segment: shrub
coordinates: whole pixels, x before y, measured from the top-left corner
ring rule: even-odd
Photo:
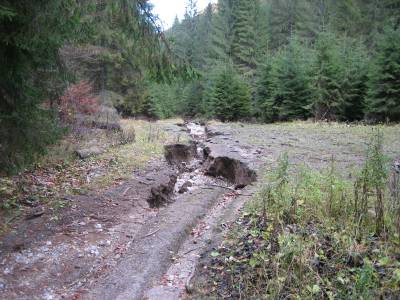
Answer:
[[[99,110],[98,97],[92,96],[93,87],[89,82],[85,81],[80,81],[79,83],[72,85],[67,89],[65,93],[60,99],[60,103],[59,112],[62,120],[66,123],[75,123],[77,114],[81,114],[90,115],[95,113]]]

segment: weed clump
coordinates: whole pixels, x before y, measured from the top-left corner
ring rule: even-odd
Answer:
[[[237,221],[238,227],[212,257],[212,265],[207,268],[208,282],[204,288],[208,293],[220,298],[263,299],[394,299],[400,298],[399,227],[399,173],[389,169],[389,161],[383,153],[383,136],[377,129],[373,134],[367,150],[365,163],[357,173],[344,177],[338,171],[333,157],[327,168],[320,171],[312,170],[305,166],[293,166],[289,164],[288,154],[284,154],[278,162],[277,168],[268,174],[267,179],[268,184],[264,187],[242,217]]]

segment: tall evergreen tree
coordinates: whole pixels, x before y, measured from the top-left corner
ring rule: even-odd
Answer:
[[[199,16],[197,28],[196,38],[195,45],[195,53],[196,59],[198,63],[198,67],[200,71],[207,71],[210,67],[210,63],[209,59],[210,55],[210,49],[212,45],[212,37],[213,27],[214,13],[212,4],[209,4],[206,8],[203,14]]]
[[[400,30],[387,29],[378,45],[376,58],[370,75],[368,96],[366,110],[367,116],[372,119],[382,121],[386,120],[393,121],[400,121]]]
[[[274,106],[275,106],[273,95],[274,91],[274,77],[273,62],[273,58],[269,55],[266,59],[264,63],[261,67],[261,71],[259,72],[257,85],[256,96],[256,105],[255,111],[256,117],[260,118],[266,122],[270,122],[274,121],[278,119],[277,111]]]
[[[345,39],[341,46],[341,59],[343,67],[342,66],[341,87],[341,93],[343,98],[343,102],[340,108],[340,120],[345,121],[351,121],[362,120],[364,116],[364,103],[367,92],[368,70],[368,65],[369,59],[365,48],[360,41],[356,41]]]
[[[233,16],[234,20],[233,25],[233,38],[231,48],[232,57],[234,62],[238,67],[243,74],[253,75],[250,72],[255,70],[256,66],[256,14],[259,10],[260,6],[258,0],[249,1],[245,0],[237,0],[233,8]]]
[[[278,61],[277,65],[277,69],[275,73],[275,89],[273,93],[273,98],[280,99],[279,107],[277,107],[279,120],[285,120],[306,119],[310,114],[311,90],[308,66],[310,65],[305,54],[305,49],[296,38],[293,38]]]
[[[224,69],[217,79],[213,95],[213,101],[215,116],[222,121],[236,121],[248,117],[250,113],[251,97],[250,90],[247,84],[234,72],[233,68],[228,66],[228,67]]]
[[[289,0],[271,0],[270,23],[269,25],[271,41],[271,48],[276,49],[287,44],[292,36],[295,35],[305,38],[312,37],[315,31],[313,20],[313,16],[310,4],[308,1]]]
[[[227,63],[231,61],[231,49],[233,33],[234,18],[233,16],[234,0],[218,0],[218,10],[213,21],[213,31],[211,36],[210,59],[210,64],[215,64],[219,62]]]
[[[332,16],[331,22],[332,20],[333,26],[337,32],[344,33],[349,36],[356,37],[360,32],[362,24],[362,20],[361,9],[359,6],[359,2],[355,0],[342,0],[340,1],[333,1],[331,10],[335,12]]]
[[[187,0],[187,5],[185,14],[184,18],[182,22],[182,26],[184,27],[184,35],[180,38],[183,38],[182,42],[184,43],[185,47],[185,58],[188,63],[196,67],[199,65],[197,60],[196,53],[196,40],[198,36],[197,33],[198,17],[197,0]]]
[[[41,104],[48,98],[51,104],[55,103],[55,98],[64,86],[64,73],[58,55],[58,51],[65,42],[74,37],[80,24],[79,19],[80,13],[79,7],[75,1],[63,1],[59,0],[49,1],[43,0],[39,1],[4,1],[0,7],[0,64],[1,68],[0,77],[0,170],[9,170],[26,165],[35,159],[37,153],[42,153],[48,143],[53,142],[56,134],[52,113]]]
[[[316,53],[314,85],[315,93],[315,97],[313,105],[314,107],[314,117],[317,119],[324,119],[333,120],[337,119],[343,101],[341,91],[341,79],[340,58],[335,39],[333,34],[325,32],[322,32],[318,38],[316,46]]]

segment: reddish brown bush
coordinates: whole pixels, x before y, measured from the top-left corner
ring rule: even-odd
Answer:
[[[80,81],[79,83],[72,85],[67,89],[65,93],[60,99],[60,103],[59,110],[61,118],[65,122],[69,123],[74,122],[77,114],[91,115],[97,112],[99,108],[99,98],[93,95],[93,88],[91,83],[87,81]]]

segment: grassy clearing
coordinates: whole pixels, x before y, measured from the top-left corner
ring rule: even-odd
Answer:
[[[158,123],[153,123],[145,121],[135,120],[123,120],[122,125],[124,132],[129,135],[128,133],[134,131],[135,133],[135,142],[113,148],[96,159],[110,161],[106,174],[103,176],[96,177],[87,187],[96,188],[106,186],[117,180],[123,180],[129,178],[133,170],[144,167],[149,161],[160,159],[163,155],[163,149],[164,145],[178,141],[178,135],[168,133],[163,130],[163,126],[174,121],[172,120],[165,121]]]
[[[294,166],[290,164],[287,155],[283,155],[279,160],[277,167],[266,175],[266,184],[237,223],[236,229],[220,247],[211,253],[211,261],[205,274],[206,282],[200,289],[201,297],[235,299],[398,299],[400,295],[400,186],[399,175],[383,154],[382,132],[377,130],[370,139],[365,164],[359,168],[339,172],[333,158],[328,166],[317,171],[304,165]]]

